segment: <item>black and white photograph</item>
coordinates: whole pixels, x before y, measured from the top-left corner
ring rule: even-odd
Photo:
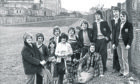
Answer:
[[[0,84],[140,84],[140,0],[0,0]]]

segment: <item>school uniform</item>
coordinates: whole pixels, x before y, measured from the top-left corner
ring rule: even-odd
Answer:
[[[116,31],[120,24],[120,19],[118,18],[114,18],[111,20],[112,32],[112,44],[113,46],[116,36]],[[117,48],[113,49],[113,68],[114,70],[119,72],[120,68],[119,59],[118,58],[117,49],[115,49]]]
[[[108,25],[107,21],[100,20],[98,23],[97,21],[93,23],[93,27],[94,35],[96,39],[95,40],[95,45],[96,43],[95,47],[95,51],[99,53],[102,57],[103,67],[104,71],[108,70],[107,69],[106,67],[107,57],[107,43],[112,39],[110,37],[111,31]],[[108,39],[107,41],[105,38],[106,36]]]
[[[117,47],[117,50],[119,58],[120,65],[121,69],[120,68],[120,73],[124,75],[128,75],[129,74],[129,70],[128,57],[128,49],[126,49],[127,44],[128,45],[131,46],[133,39],[133,27],[131,23],[127,21],[123,23],[120,23],[120,27],[117,28],[116,33],[116,37],[115,42],[114,42]]]

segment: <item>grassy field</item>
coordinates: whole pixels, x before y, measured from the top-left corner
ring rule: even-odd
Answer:
[[[48,41],[51,36],[52,38],[53,32],[53,27],[0,27],[0,84],[25,84],[25,78],[26,78],[24,74],[22,62],[21,56],[21,52],[23,45],[23,35],[25,32],[29,32],[33,34],[34,38],[34,42],[35,40],[35,34],[39,32],[42,32],[44,34],[45,38],[44,44],[48,45]],[[112,69],[112,56],[111,58],[107,64],[108,68],[108,72],[106,73],[104,78],[100,79],[101,78],[96,78],[92,81],[96,84],[130,84],[125,82],[129,81],[128,80],[123,78],[117,77],[116,74],[113,74],[111,73]],[[77,22],[73,23],[70,25],[64,26],[60,28],[62,32],[67,32],[69,26],[74,26],[79,25],[79,24],[78,20]],[[138,82],[137,84],[139,84]],[[110,56],[109,57],[110,59]]]
[[[35,40],[35,34],[40,32],[44,34],[45,39],[44,44],[48,45],[48,40],[52,37],[53,33],[53,27],[57,25],[57,26],[61,26],[60,28],[62,32],[63,32],[67,33],[68,29],[68,27],[73,26],[78,26],[79,24],[79,20],[81,19],[75,18],[68,19],[70,18],[66,19],[54,20],[44,22],[32,23],[28,24],[24,24],[1,26],[0,29],[0,68],[1,66],[0,73],[0,84],[24,84],[26,78],[23,71],[23,68],[21,56],[21,52],[23,45],[23,35],[25,32],[29,32],[33,34],[34,38],[34,42]]]
[[[23,45],[23,41],[22,37],[25,32],[30,32],[34,35],[39,32],[42,32],[45,36],[45,42],[44,42],[47,46],[48,44],[48,39],[53,36],[52,35],[53,28],[49,27],[45,28],[47,27],[38,28],[40,27],[33,27],[35,28],[27,27],[26,28],[20,27],[0,27],[0,68],[1,66],[0,73],[0,84],[23,84],[25,82],[24,78],[25,80],[24,71],[23,73],[23,68],[21,56],[21,52]],[[62,32],[67,32],[68,27],[63,27],[61,28]],[[35,39],[34,40],[35,42]]]

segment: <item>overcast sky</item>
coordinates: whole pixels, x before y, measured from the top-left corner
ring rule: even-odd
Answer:
[[[63,8],[64,8],[68,10],[75,11],[77,11],[88,12],[91,7],[94,7],[98,5],[99,4],[104,4],[104,8],[110,8],[112,6],[116,6],[118,2],[122,2],[121,3],[125,1],[126,0],[61,0],[62,9]]]

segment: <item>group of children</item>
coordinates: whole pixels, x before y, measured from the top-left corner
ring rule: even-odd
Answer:
[[[81,25],[76,27],[77,28],[70,27],[68,30],[68,34],[64,33],[61,33],[61,29],[57,26],[53,29],[53,33],[54,37],[50,38],[48,48],[43,42],[45,39],[43,34],[41,33],[37,33],[36,36],[36,41],[37,42],[33,43],[33,38],[31,34],[27,33],[25,33],[23,37],[24,41],[24,45],[23,49],[21,53],[22,55],[25,74],[27,75],[27,84],[34,84],[35,82],[38,84],[63,84],[64,77],[64,73],[65,74],[69,73],[67,62],[78,62],[78,66],[77,71],[78,69],[77,75],[78,79],[77,81],[81,83],[85,83],[94,77],[98,76],[102,77],[104,76],[104,72],[107,71],[106,63],[107,61],[107,43],[111,40],[110,35],[111,35],[111,31],[106,20],[105,22],[102,18],[102,12],[98,10],[95,14],[95,19],[97,20],[91,25],[93,25],[93,29],[88,27],[88,22],[86,21],[82,21]],[[113,29],[113,28],[117,27],[118,24],[114,23],[115,26],[112,25],[112,35],[113,49],[119,48],[121,48],[117,50],[121,52],[119,53],[122,57],[119,57],[119,61],[122,62],[127,61],[126,65],[121,65],[125,63],[119,63],[121,66],[121,71],[122,73],[118,76],[126,75],[129,73],[128,68],[129,70],[128,61],[128,55],[124,55],[126,56],[125,60],[120,58],[124,57],[120,50],[120,49],[126,54],[128,54],[128,49],[129,49],[132,42],[133,37],[133,33],[130,31],[129,25],[127,26],[122,27],[122,29],[123,30],[123,28],[127,28],[123,31],[120,29]],[[126,13],[122,12],[121,16],[126,18]],[[118,35],[120,34],[119,32],[123,32],[125,33],[121,33],[121,37]],[[126,66],[127,69],[123,69],[123,66]],[[124,19],[121,19],[124,23],[125,25],[125,21],[122,20]],[[117,36],[119,36],[120,37],[119,41]],[[123,74],[123,71],[125,71],[125,74]],[[131,25],[130,25],[131,28],[133,26]],[[122,46],[124,46],[123,48],[122,50]],[[125,47],[126,45],[126,49],[124,49]],[[118,59],[114,59],[115,61]],[[119,20],[120,23],[120,19],[117,20]],[[119,47],[116,46],[119,45]]]
[[[93,44],[92,43],[89,49],[89,50],[85,56],[80,59],[80,54],[81,46],[77,36],[76,33],[80,31],[80,27],[79,26],[75,28],[71,27],[70,27],[68,31],[68,35],[64,33],[61,33],[60,29],[59,27],[55,27],[53,31],[54,37],[50,38],[48,47],[44,44],[43,43],[43,42],[45,39],[43,34],[41,33],[37,33],[36,36],[36,41],[35,43],[31,42],[33,41],[33,38],[31,34],[29,33],[25,33],[24,36],[24,47],[22,51],[23,64],[24,66],[26,76],[27,74],[28,81],[27,79],[27,84],[34,84],[35,80],[35,75],[36,77],[36,83],[39,84],[43,84],[43,80],[45,84],[52,84],[50,83],[59,84],[63,84],[63,82],[64,74],[68,73],[66,69],[66,61],[64,60],[72,61],[74,60],[79,61],[80,65],[78,71],[90,70],[95,64],[97,69],[98,67],[102,68],[101,57],[99,54],[98,56],[96,52],[95,54],[95,45]],[[99,67],[98,65],[98,61],[97,63],[94,61],[94,64],[92,61],[94,60],[98,60],[99,62]],[[94,75],[98,75],[97,72],[98,71],[93,71],[97,74]],[[77,53],[76,54],[74,57],[73,53]],[[99,72],[103,75],[102,71]],[[82,64],[84,64],[83,66],[82,68]],[[86,68],[85,66],[86,63]]]

